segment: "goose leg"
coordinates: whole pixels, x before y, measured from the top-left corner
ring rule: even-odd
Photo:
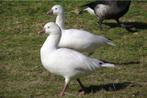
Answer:
[[[119,19],[116,19],[117,23],[121,26],[120,27],[124,28],[129,31],[134,31],[136,30],[132,30],[133,26],[134,25],[125,25],[120,22]]]
[[[65,79],[65,83],[63,88],[59,95],[60,96],[64,96],[65,94],[65,92],[68,87],[69,79]]]
[[[119,25],[120,27],[124,28],[125,27],[123,23],[122,25],[119,20],[120,19],[116,19],[116,21]]]
[[[85,95],[85,88],[83,84],[82,83],[79,78],[77,78],[77,82],[78,82],[81,88],[81,92],[80,90],[79,96]]]
[[[65,83],[64,86],[64,87],[60,93],[59,96],[64,96],[64,92],[65,92],[68,86],[69,85]]]
[[[102,25],[103,19],[99,19],[98,23],[99,25],[99,29],[102,30],[103,29]]]
[[[102,30],[102,26],[103,18],[98,16],[97,16],[99,27],[100,30]]]
[[[116,22],[121,26],[119,27],[125,28],[127,27],[118,20],[120,19],[116,19]]]

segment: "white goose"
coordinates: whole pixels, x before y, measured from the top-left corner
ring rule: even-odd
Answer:
[[[86,73],[89,71],[93,71],[97,69],[97,68],[104,67],[114,67],[114,65],[113,64],[105,63],[96,59],[88,57],[78,52],[71,49],[65,48],[59,48],[58,46],[60,39],[61,35],[61,31],[58,25],[52,22],[48,22],[44,27],[44,31],[49,35],[41,48],[40,52],[42,65],[49,71],[52,73],[63,76],[65,79],[65,84],[63,89],[60,94],[60,96],[63,96],[66,89],[70,80],[75,77],[79,83],[82,88],[83,86],[78,78],[79,75],[85,73]]]
[[[58,24],[61,29],[62,33],[62,35],[59,45],[59,47],[64,47],[69,48],[83,52],[86,52],[91,53],[95,51],[99,46],[104,45],[110,45],[114,46],[114,45],[111,41],[106,38],[102,36],[98,36],[91,33],[90,32],[79,29],[64,29],[64,11],[62,7],[63,6],[58,5],[54,5],[48,13],[54,13],[52,14],[57,15],[56,20],[56,24]]]

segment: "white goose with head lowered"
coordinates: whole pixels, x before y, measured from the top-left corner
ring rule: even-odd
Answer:
[[[64,29],[64,23],[65,19],[64,14],[64,10],[61,5],[55,5],[51,8],[50,13],[52,12],[55,15],[57,15],[56,20],[56,24],[58,24],[61,29],[62,33],[62,35],[59,45],[59,47],[64,47],[74,49],[79,51],[86,52],[90,53],[95,51],[99,46],[104,45],[110,45],[114,46],[114,45],[111,41],[106,38],[102,36],[98,36],[91,33],[90,32],[79,29]]]
[[[46,24],[45,23],[44,30],[49,35],[41,48],[40,52],[42,65],[49,71],[52,73],[63,76],[65,79],[65,84],[63,89],[60,94],[60,96],[63,96],[66,89],[68,85],[69,81],[75,77],[79,83],[82,88],[83,86],[78,78],[79,75],[82,74],[87,73],[87,72],[96,70],[97,68],[106,67],[114,67],[114,65],[109,63],[105,63],[102,61],[92,58],[86,56],[74,50],[66,48],[59,48],[58,46],[61,36],[61,30],[58,25],[52,22],[50,22]]]

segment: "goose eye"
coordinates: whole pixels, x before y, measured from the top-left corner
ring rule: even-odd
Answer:
[[[54,9],[57,10],[57,8]]]
[[[50,27],[51,26],[48,26],[48,30]]]

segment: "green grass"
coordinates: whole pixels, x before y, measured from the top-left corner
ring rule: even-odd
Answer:
[[[115,47],[102,47],[98,49],[92,56],[98,59],[102,59],[114,62],[122,65],[117,68],[111,69],[98,69],[95,73],[81,78],[86,87],[92,86],[98,89],[94,94],[90,93],[84,96],[84,98],[147,98],[147,34],[147,2],[132,2],[129,12],[125,16],[121,18],[122,21],[144,23],[143,26],[138,27],[136,32],[129,32],[126,30],[119,27],[110,27],[104,24],[104,30],[100,31],[97,26],[96,18],[86,13],[80,16],[75,15],[73,12],[74,8],[86,3],[88,1],[80,0],[82,1],[77,0],[73,1],[69,0],[63,0],[61,1],[41,1],[43,2],[35,1],[0,1],[0,52],[0,98],[54,98],[58,97],[58,93],[62,88],[64,83],[64,79],[62,77],[51,74],[43,68],[40,62],[40,58],[39,51],[41,46],[46,39],[47,35],[38,35],[37,32],[42,29],[42,26],[49,21],[54,21],[55,17],[51,15],[49,16],[45,13],[55,4],[60,4],[64,6],[65,10],[66,18],[66,22],[65,24],[66,28],[82,28],[100,35],[104,35],[109,38],[112,39],[117,46]],[[74,95],[65,95],[65,98],[74,98],[78,94],[79,87],[76,81],[72,80],[70,83],[70,87],[67,92]],[[116,84],[116,90],[113,91],[112,83]],[[114,23],[114,21],[103,21],[106,23]]]

